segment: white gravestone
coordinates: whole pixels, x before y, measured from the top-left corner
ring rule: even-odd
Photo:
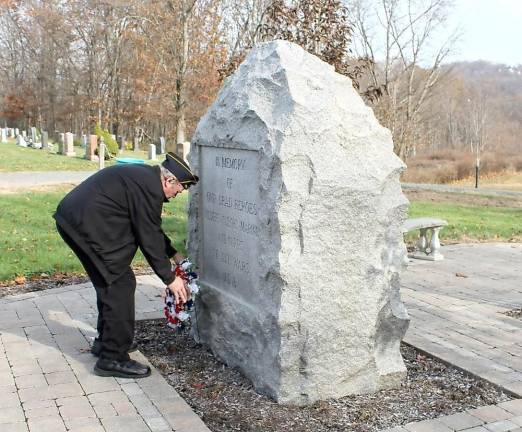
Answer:
[[[399,386],[407,374],[398,346],[408,327],[409,317],[399,295],[399,278],[406,254],[401,229],[409,205],[400,188],[399,177],[405,166],[394,153],[391,133],[380,125],[354,89],[349,78],[336,73],[332,67],[294,44],[278,41],[259,45],[253,49],[234,75],[228,79],[195,131],[189,160],[200,177],[200,183],[190,191],[188,253],[199,265],[202,290],[197,302],[197,338],[210,346],[214,353],[229,365],[240,368],[260,392],[268,394],[281,403],[308,404],[318,400],[371,392]]]
[[[19,146],[26,147],[28,146],[27,143],[22,135],[18,135],[17,138],[17,143]]]
[[[7,143],[7,130],[6,128],[2,128],[0,129],[1,133],[1,142],[3,143]]]
[[[98,150],[99,154],[98,153],[99,160],[98,158],[99,163],[99,167],[98,165],[99,170],[103,169],[105,166],[105,158],[106,146],[103,140],[103,138],[100,138],[100,142]]]
[[[16,128],[14,130],[14,135],[16,138],[19,134],[19,130],[20,129]]]
[[[37,132],[36,127],[31,127],[30,130],[31,134],[31,138],[33,145],[37,142]]]
[[[160,154],[165,154],[166,150],[166,144],[165,137],[161,137],[160,136],[159,141],[160,151],[159,149]]]
[[[83,134],[81,136],[81,148],[85,149],[86,147],[87,149],[87,142],[88,140],[87,135]]]
[[[182,143],[178,143],[177,146],[177,154],[185,160],[187,160],[188,155],[190,151],[190,142],[184,142]]]
[[[76,154],[74,150],[74,137],[72,133],[68,132],[64,134],[64,154],[67,156],[75,156]]]
[[[148,159],[151,160],[156,160],[156,146],[153,144],[149,144]]]
[[[48,132],[46,131],[42,131],[41,141],[42,143],[42,149],[46,150],[49,148],[48,141]]]

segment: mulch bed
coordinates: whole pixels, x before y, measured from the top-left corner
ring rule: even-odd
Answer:
[[[267,397],[256,393],[251,384],[237,369],[230,368],[217,360],[207,348],[194,342],[187,332],[179,333],[165,326],[165,320],[151,320],[137,322],[137,341],[140,349],[201,418],[212,431],[293,432],[352,431],[356,432],[376,431],[408,423],[447,415],[486,405],[497,403],[511,399],[495,387],[485,381],[477,379],[420,353],[413,348],[403,344],[401,349],[408,371],[407,379],[399,389],[382,391],[376,394],[345,397],[338,400],[323,401],[307,407],[285,406],[279,405]]]

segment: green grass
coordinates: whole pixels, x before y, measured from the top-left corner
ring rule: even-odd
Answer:
[[[81,264],[56,231],[54,220],[52,216],[58,203],[68,190],[63,189],[47,193],[34,193],[30,192],[0,195],[0,281],[12,280],[15,276],[24,276],[28,277],[42,273],[53,274],[58,272],[73,273],[84,272]],[[183,252],[186,235],[186,212],[187,194],[182,194],[164,206],[163,227],[177,249]],[[137,266],[146,265],[143,256],[139,253],[133,262]]]
[[[56,154],[57,144],[52,151],[46,151],[38,149],[21,147],[17,145],[12,141],[0,145],[1,154],[0,163],[0,172],[37,171],[89,171],[98,169],[98,161],[94,162],[84,159],[85,149],[79,147],[75,147],[76,156],[68,157],[68,156]],[[117,157],[131,157],[143,159],[147,160],[147,153],[144,151],[125,151]],[[115,160],[106,161],[106,167],[116,163]],[[147,163],[158,163],[158,161],[147,161]],[[159,155],[157,159],[162,159]]]
[[[442,241],[501,241],[522,241],[522,208],[494,207],[463,205],[449,203],[419,202],[411,202],[409,217],[413,218],[430,216],[446,220],[449,225],[441,230],[440,237]],[[409,233],[406,240],[411,240],[419,234]]]

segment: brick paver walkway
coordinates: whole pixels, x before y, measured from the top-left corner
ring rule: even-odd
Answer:
[[[152,366],[151,377],[136,380],[97,377],[92,371],[96,358],[89,353],[89,342],[95,335],[96,310],[94,290],[89,283],[0,299],[0,432],[26,431],[39,432],[99,432],[172,431],[201,432],[209,430],[177,393]],[[155,277],[143,276],[138,278],[139,283],[136,295],[136,319],[156,318],[160,316],[162,286]],[[148,364],[145,357],[138,352],[131,355],[135,359]]]
[[[518,397],[522,397],[522,320],[506,316],[503,312],[522,307],[522,244],[475,244],[448,246],[442,249],[446,260],[435,262],[413,260],[403,278],[401,292],[411,318],[411,323],[405,341],[439,358],[485,379]]]
[[[0,299],[0,431],[72,432],[121,431],[209,431],[183,400],[153,367],[151,377],[139,380],[118,379],[97,377],[92,372],[95,359],[89,352],[89,342],[95,335],[96,309],[94,291],[89,283]],[[414,261],[404,275],[402,293],[412,319],[406,342],[497,384],[513,394],[522,397],[522,320],[508,317],[500,312],[522,306],[522,245],[452,245],[443,249],[446,260],[438,262]],[[391,430],[395,432],[445,432],[449,431],[486,432],[522,431],[522,398],[433,420],[412,423]],[[160,318],[162,284],[153,276],[140,276],[136,297],[136,319]],[[137,360],[148,363],[139,352],[132,355]]]

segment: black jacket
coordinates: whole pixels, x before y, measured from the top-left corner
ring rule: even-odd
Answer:
[[[173,280],[170,259],[176,252],[161,227],[161,216],[163,203],[167,201],[161,184],[159,168],[140,164],[110,166],[94,174],[67,194],[59,204],[54,217],[59,225],[92,260],[109,285],[127,269],[139,247],[154,271],[168,286]]]

